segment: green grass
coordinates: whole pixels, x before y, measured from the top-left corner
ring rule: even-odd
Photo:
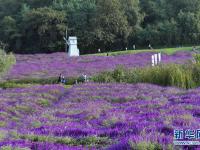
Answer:
[[[56,84],[58,84],[58,78],[54,77],[55,78],[38,79],[40,78],[30,78],[15,80],[11,80],[3,82],[0,82],[0,88],[6,89],[9,88],[24,88],[33,86],[38,85]],[[68,88],[75,83],[76,79],[77,80],[79,79],[74,77],[70,77],[66,79],[68,80],[67,81],[66,85],[63,85],[67,88]]]
[[[38,99],[37,103],[41,106],[44,107],[49,107],[50,105],[50,103],[48,99],[40,98],[42,99]]]
[[[148,83],[155,84],[163,86],[175,86],[181,88],[187,89],[194,88],[200,86],[200,63],[195,63],[197,64],[191,64],[183,65],[173,64],[161,65],[154,67],[146,67],[142,69],[138,68],[130,69],[126,69],[122,66],[118,66],[114,71],[111,71],[103,72],[93,77],[92,79],[94,82],[107,83],[113,82],[122,83]]]
[[[0,121],[0,127],[4,127],[8,124],[6,122],[2,121]]]
[[[145,142],[141,142],[136,144],[132,142],[129,142],[130,145],[132,150],[162,150],[162,146],[156,143]],[[167,149],[168,150],[172,150],[169,146]]]
[[[41,127],[42,123],[39,121],[35,121],[31,123],[32,127],[37,128]]]
[[[2,149],[0,150],[31,150],[28,148],[14,148],[11,146],[4,146],[0,148]]]
[[[22,112],[26,114],[30,114],[34,112],[34,109],[32,107],[23,105],[17,105],[15,108],[16,110]]]
[[[15,57],[12,53],[8,54],[6,54],[1,48],[0,51],[0,76],[4,75],[6,72],[7,71],[9,70],[12,65],[16,63]]]
[[[0,131],[0,141],[4,140],[5,139],[7,135],[7,131],[1,130]]]
[[[194,58],[197,64],[198,62],[200,65],[200,54],[196,54],[195,53]]]
[[[108,52],[110,56],[111,55],[112,56],[126,54],[134,54],[146,52],[162,52],[168,54],[174,54],[175,52],[182,51],[190,51],[194,48],[192,47],[180,47],[178,48],[163,48],[155,49],[151,50],[147,49],[131,50],[126,50],[128,51],[124,50],[122,51]],[[107,54],[107,52],[103,53],[89,54],[91,55],[106,56]],[[197,49],[200,49],[200,46],[196,46]]]
[[[47,136],[31,135],[32,134],[26,135],[20,135],[16,133],[14,133],[13,136],[16,139],[23,139],[35,142],[51,142],[59,144],[69,145],[76,146],[82,145],[84,146],[91,147],[95,146],[96,147],[100,147],[105,146],[111,143],[111,140],[107,137],[95,137],[97,136],[82,137],[77,139],[69,137],[59,137]]]

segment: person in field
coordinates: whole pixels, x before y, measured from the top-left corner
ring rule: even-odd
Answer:
[[[148,46],[149,49],[153,49],[150,43]]]
[[[62,76],[62,83],[65,84],[66,84],[66,80],[64,76]]]
[[[65,77],[61,74],[59,76],[58,83],[62,83],[65,84],[66,82],[66,81]]]
[[[58,79],[58,83],[61,83],[62,75],[63,74],[60,74]]]

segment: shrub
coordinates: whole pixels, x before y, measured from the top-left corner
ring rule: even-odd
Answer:
[[[193,88],[199,86],[200,86],[200,64],[192,64],[184,65],[172,64],[169,64],[165,65],[161,65],[153,67],[138,68],[130,69],[131,70],[126,69],[121,66],[117,67],[114,71],[110,72],[103,72],[98,75],[94,76],[93,79],[94,82],[111,82],[138,83],[148,83],[157,84],[163,86],[175,86],[186,89]]]
[[[41,98],[42,99],[38,99],[37,103],[41,106],[43,107],[47,107],[51,105],[50,104],[49,100]]]
[[[95,82],[101,82],[105,83],[114,82],[115,80],[112,75],[112,72],[105,72],[107,71],[103,72],[93,77],[92,80]]]
[[[200,54],[195,54],[194,57],[196,63],[200,64]]]
[[[196,85],[197,86],[199,86],[200,84],[200,63],[196,63],[198,64],[191,65],[191,67],[190,67],[192,71],[192,78]]]
[[[121,66],[119,66],[114,70],[112,75],[116,82],[121,82],[125,81],[126,78],[125,77],[126,71],[124,67],[120,65]]]
[[[4,50],[0,48],[0,75],[3,75],[8,69],[9,71],[9,69],[16,61],[14,55],[12,53],[8,54],[7,55],[5,51],[4,53]]]

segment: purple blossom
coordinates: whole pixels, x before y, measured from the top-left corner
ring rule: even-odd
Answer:
[[[74,85],[72,88],[66,89],[60,85],[53,85],[35,86],[27,88],[3,89],[0,90],[0,119],[0,130],[4,135],[0,143],[0,147],[8,145],[15,147],[28,147],[34,150],[34,146],[40,149],[48,149],[51,145],[53,149],[69,149],[71,148],[88,149],[90,144],[94,148],[122,149],[130,149],[130,142],[136,144],[141,142],[152,143],[157,143],[164,148],[173,143],[173,133],[174,129],[199,129],[200,117],[200,88],[194,89],[188,91],[172,87],[165,87],[149,84],[119,84],[115,83],[109,84],[85,83],[87,84]],[[94,141],[87,145],[79,142],[78,147],[74,144],[70,145],[47,141],[46,142],[34,141],[22,139],[14,140],[12,132],[15,132],[19,135],[29,135],[49,137],[62,138],[68,137],[78,141],[92,137],[98,139],[108,138],[99,144]],[[51,105],[45,107],[38,104],[39,99],[47,99]]]
[[[151,65],[151,56],[153,53],[146,52],[148,53],[142,53],[125,55],[111,56],[84,56],[73,58],[69,58],[66,53],[57,53],[49,54],[21,55],[16,55],[16,63],[9,72],[4,78],[7,79],[12,79],[35,78],[40,78],[57,77],[61,73],[68,77],[79,76],[82,74],[93,75],[100,72],[107,70],[111,70],[115,69],[119,65],[123,65],[128,68],[138,67],[142,67]],[[173,55],[162,54],[162,63],[178,63],[182,64],[187,62],[187,61],[192,59],[191,53],[187,52],[178,52]]]

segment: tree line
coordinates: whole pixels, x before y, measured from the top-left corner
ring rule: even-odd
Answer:
[[[41,0],[0,0],[0,41],[7,44],[6,49],[18,53],[46,53],[51,52],[64,51],[65,45],[63,38],[65,35],[65,31],[67,28],[68,35],[77,36],[78,38],[78,43],[82,54],[89,53],[95,53],[99,48],[103,51],[113,50],[114,49],[121,50],[127,48],[132,49],[134,44],[141,47],[150,44],[153,46],[174,46],[187,44],[194,45],[199,44],[200,36],[200,0]]]

